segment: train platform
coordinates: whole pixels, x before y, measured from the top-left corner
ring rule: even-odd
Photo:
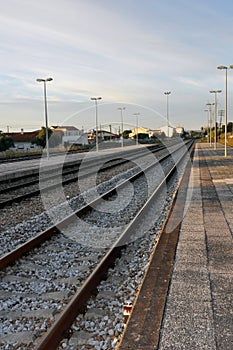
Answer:
[[[233,348],[233,227],[233,151],[229,149],[228,156],[224,157],[224,148],[218,145],[216,151],[207,144],[198,143],[196,147],[189,179],[182,219],[176,231],[167,233],[168,243],[177,231],[177,242],[168,276],[158,272],[159,268],[155,261],[153,273],[149,268],[130,318],[122,341],[119,347],[120,350],[133,349],[142,350],[229,350]],[[160,262],[167,266],[169,260],[169,255],[166,249]],[[163,302],[163,295],[161,291],[163,284],[167,285],[166,294],[162,311],[160,309]],[[173,210],[180,210],[179,201],[174,206]]]

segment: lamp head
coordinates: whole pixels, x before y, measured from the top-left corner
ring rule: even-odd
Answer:
[[[93,100],[98,101],[96,100],[101,100],[103,98],[101,97],[92,97],[89,99]]]
[[[217,94],[215,93],[221,93],[223,91],[221,90],[211,90],[208,92],[213,93]]]
[[[35,80],[38,82],[46,82],[51,81],[54,79],[50,77],[49,78],[43,79],[39,78]]]
[[[223,70],[221,69],[227,69],[229,67],[221,65],[216,67],[218,68],[217,69]]]

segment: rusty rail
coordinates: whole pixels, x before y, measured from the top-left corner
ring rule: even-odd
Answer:
[[[117,349],[124,350],[135,349],[139,350],[150,349],[157,349],[160,337],[160,330],[162,323],[170,281],[180,229],[183,217],[186,196],[191,168],[191,161],[186,168],[180,184],[175,193],[173,202],[166,220],[163,226],[159,240],[155,248],[145,276],[136,300],[133,306],[133,310],[129,319],[120,344]],[[193,159],[193,150],[190,158]],[[137,333],[137,337],[133,336]]]

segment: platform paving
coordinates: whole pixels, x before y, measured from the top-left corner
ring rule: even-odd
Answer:
[[[231,150],[225,159],[222,149],[214,150],[205,144],[197,144],[190,183],[192,194],[186,203],[186,211],[181,227],[173,271],[160,333],[160,340],[158,345],[151,347],[151,349],[164,350],[189,350],[193,349],[204,350],[228,350],[233,349],[233,219],[233,158]]]

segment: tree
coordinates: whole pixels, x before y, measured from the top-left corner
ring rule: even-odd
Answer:
[[[233,123],[232,122],[228,122],[227,125],[227,132],[230,133],[233,131]],[[221,132],[224,133],[225,133],[225,125],[223,124],[221,128]]]
[[[227,125],[227,132],[232,132],[233,130],[233,123],[231,122],[230,121]]]
[[[148,134],[146,133],[138,133],[138,139],[144,140],[149,138]]]
[[[42,147],[45,148],[46,144],[46,129],[45,127],[41,127],[41,129],[38,134],[35,138],[33,141],[32,139],[32,143]],[[53,133],[51,129],[48,129],[48,136],[50,137],[52,134]]]
[[[6,150],[10,148],[10,147],[14,147],[14,144],[13,139],[8,136],[7,136],[4,134],[0,133],[0,150],[1,152]]]
[[[129,139],[129,134],[132,133],[132,130],[124,130],[123,133],[123,138],[127,139],[128,137]]]

